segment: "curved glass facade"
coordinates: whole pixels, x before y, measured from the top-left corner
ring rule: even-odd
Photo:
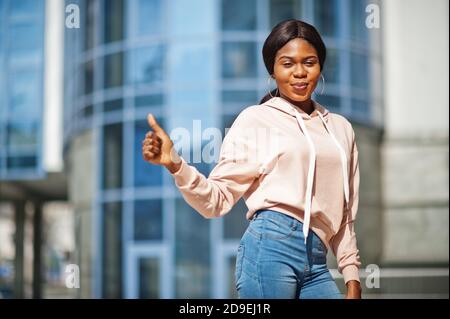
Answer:
[[[173,184],[172,178],[160,167],[144,163],[141,154],[141,142],[148,129],[146,117],[150,111],[169,133],[176,128],[187,128],[193,139],[183,156],[191,155],[208,141],[197,142],[193,120],[200,120],[201,128],[220,127],[223,133],[242,109],[259,101],[269,88],[261,54],[262,45],[271,28],[283,18],[300,18],[317,26],[328,48],[328,56],[324,72],[326,82],[324,95],[316,98],[330,109],[356,121],[373,125],[372,102],[381,94],[371,89],[370,63],[380,63],[379,53],[373,50],[364,21],[366,15],[364,1],[310,0],[214,0],[171,1],[155,0],[71,0],[66,3],[77,3],[80,8],[82,29],[66,29],[65,46],[65,150],[73,149],[73,141],[85,132],[91,132],[95,156],[88,159],[97,169],[93,179],[85,182],[94,184],[92,243],[96,252],[92,260],[93,295],[97,297],[207,298],[214,297],[234,297],[233,270],[237,244],[246,226],[245,216],[246,208],[242,200],[222,219],[206,220],[187,205]],[[214,164],[194,163],[197,168],[207,175]]]

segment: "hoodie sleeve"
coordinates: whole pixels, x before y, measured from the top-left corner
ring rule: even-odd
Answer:
[[[351,280],[355,280],[360,281],[359,274],[360,260],[356,237],[354,229],[354,224],[357,213],[359,200],[359,185],[360,181],[358,151],[355,139],[355,135],[353,131],[353,143],[351,156],[349,180],[349,205],[348,209],[345,209],[341,225],[339,230],[331,240],[331,246],[337,259],[338,267],[339,272],[343,275],[345,283]]]
[[[185,160],[181,157],[181,166],[179,170],[172,174],[176,184],[186,202],[197,211],[206,218],[211,218],[223,216],[230,211],[235,204],[246,192],[254,181],[259,175],[259,165],[256,161],[256,144],[248,133],[251,126],[254,122],[244,109],[236,119],[224,139],[220,150],[219,161],[207,178],[194,167],[187,164]]]

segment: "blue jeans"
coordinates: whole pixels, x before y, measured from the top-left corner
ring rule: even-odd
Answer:
[[[327,249],[319,237],[311,229],[305,246],[302,228],[303,224],[299,221],[282,213],[270,210],[260,210],[255,214],[241,240],[238,249],[236,263],[235,280],[239,298],[299,299],[315,299],[330,298],[339,299],[343,297],[329,271],[326,262]]]

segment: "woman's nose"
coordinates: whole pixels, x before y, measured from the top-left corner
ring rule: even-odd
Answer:
[[[297,77],[302,77],[306,76],[306,71],[304,67],[300,64],[297,64],[294,70],[294,76]]]

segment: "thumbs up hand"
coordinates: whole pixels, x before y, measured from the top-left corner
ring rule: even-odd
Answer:
[[[181,160],[177,153],[173,147],[173,142],[163,128],[161,128],[152,114],[149,114],[147,118],[149,125],[153,131],[149,131],[146,135],[142,143],[142,153],[144,160],[152,164],[165,166],[172,173],[178,171],[181,165]]]

